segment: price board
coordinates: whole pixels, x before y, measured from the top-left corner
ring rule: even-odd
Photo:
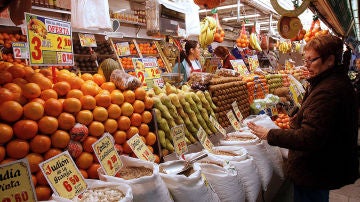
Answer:
[[[14,42],[12,43],[13,53],[13,57],[15,58],[24,59],[28,59],[29,56],[28,51],[27,43],[25,42]]]
[[[239,60],[230,60],[230,62],[234,70],[236,71],[241,75],[248,75],[249,73],[248,69],[246,65],[242,59],[237,59]]]
[[[71,23],[69,22],[28,13],[25,13],[25,18],[27,30],[27,40],[29,44],[29,56],[31,65],[44,66],[73,66],[74,64],[72,41],[72,34]]]
[[[250,69],[250,72],[254,72],[258,67],[259,69],[259,61],[257,55],[252,55],[254,56],[248,56],[248,61]]]
[[[145,144],[142,140],[138,134],[135,135],[127,141],[128,144],[137,157],[140,159],[153,162],[155,161],[155,157],[153,154]]]
[[[223,136],[226,136],[226,131],[219,123],[214,117],[210,115],[209,119],[211,123],[216,127],[214,128],[217,128]]]
[[[231,104],[237,118],[240,123],[242,122],[243,118],[243,117],[240,110],[239,111],[238,105],[236,101],[235,101]]]
[[[146,85],[148,89],[153,87],[152,86],[155,84],[159,85],[160,88],[164,86],[160,86],[161,84],[164,85],[164,83],[161,77],[161,71],[158,67],[157,60],[156,58],[132,58],[132,60],[135,70],[137,76],[141,81],[142,83]]]
[[[91,34],[78,33],[78,35],[80,42],[81,47],[97,47],[96,38],[95,40],[95,35]]]
[[[87,189],[87,185],[82,175],[73,160],[68,151],[65,151],[39,164],[39,166],[45,177],[55,194],[63,198],[72,199],[82,193]]]
[[[122,43],[117,43],[115,44],[116,46],[117,51],[119,56],[126,56],[131,54],[130,51],[130,47],[128,42],[120,42]]]
[[[212,151],[212,149],[214,146],[210,140],[209,139],[207,135],[207,134],[204,129],[200,126],[200,127],[197,133],[197,136],[200,142],[205,149],[209,151]]]
[[[117,152],[114,147],[114,142],[112,136],[108,133],[102,136],[99,140],[92,144],[92,147],[101,165],[106,175],[114,176],[121,168],[123,164],[118,153]]]
[[[183,123],[182,125],[178,125],[174,127],[171,128],[171,137],[172,135],[175,151],[176,153],[179,157],[189,151],[188,150],[188,149],[185,138],[185,131]]]
[[[36,196],[34,186],[32,182],[32,176],[29,167],[28,159],[24,158],[19,160],[8,163],[0,166],[0,201],[3,202],[36,201]]]
[[[227,116],[231,124],[236,131],[240,131],[241,127],[240,129],[240,124],[236,118],[232,110],[230,110],[227,114]]]

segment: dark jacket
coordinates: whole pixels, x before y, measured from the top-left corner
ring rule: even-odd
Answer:
[[[359,163],[357,157],[357,140],[358,134],[357,121],[358,117],[355,93],[348,76],[346,74],[343,67],[334,67],[309,80],[311,89],[306,92],[301,108],[291,120],[290,127],[292,128],[287,130],[275,129],[270,130],[267,139],[270,145],[275,145],[289,149],[289,154],[285,169],[288,176],[296,185],[319,189],[334,189],[354,182],[358,176]]]

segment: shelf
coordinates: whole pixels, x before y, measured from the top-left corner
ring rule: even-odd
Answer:
[[[71,11],[62,10],[50,8],[36,6],[32,6],[31,9],[37,10],[46,11],[57,13],[59,13],[71,15]]]
[[[129,21],[115,18],[113,18],[111,19],[117,20],[121,23],[131,24],[135,25],[139,25],[144,27],[147,25],[145,23],[141,23]]]

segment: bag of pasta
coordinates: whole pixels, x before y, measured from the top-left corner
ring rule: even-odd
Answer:
[[[128,74],[124,71],[119,69],[117,69],[112,72],[110,77],[110,81],[114,83],[118,89],[123,90],[121,91],[128,90],[134,90],[139,87],[141,86],[141,81],[137,78],[133,76]]]

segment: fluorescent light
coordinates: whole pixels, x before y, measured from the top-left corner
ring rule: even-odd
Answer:
[[[252,14],[254,15],[250,15],[240,16],[240,19],[257,17],[261,15],[259,14]],[[221,19],[224,21],[235,20],[238,18],[236,17],[228,17]]]
[[[265,25],[270,23],[268,22],[257,22],[256,24],[261,25]],[[250,26],[254,25],[254,23],[246,23],[245,26]],[[274,22],[274,24],[278,22],[279,21],[272,21],[273,24]]]
[[[236,8],[237,6],[237,4],[233,4],[231,5],[222,6],[215,8],[218,10],[220,10],[232,8]],[[213,9],[203,9],[198,11],[200,12],[198,13],[209,12]],[[242,6],[244,5],[240,3],[240,6]]]

